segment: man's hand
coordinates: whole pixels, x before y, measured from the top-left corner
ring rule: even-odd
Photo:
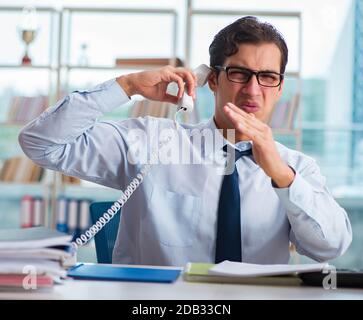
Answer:
[[[196,75],[186,68],[178,68],[170,66],[166,66],[159,69],[134,73],[118,77],[117,81],[129,97],[135,94],[139,94],[148,99],[157,101],[170,102],[176,104],[182,96],[186,89],[187,93],[195,99]],[[178,91],[177,96],[171,95],[166,92],[168,84],[173,82],[177,83],[178,87]]]
[[[257,119],[254,114],[250,113],[250,114],[237,107],[233,103],[229,103],[222,108],[226,115],[233,125],[236,130],[244,135],[253,142],[253,147],[252,149],[254,158],[257,163],[279,188],[288,187],[293,182],[295,175],[293,171],[281,158],[276,147],[271,128],[266,124]]]

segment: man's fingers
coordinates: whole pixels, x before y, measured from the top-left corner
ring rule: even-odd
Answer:
[[[164,97],[163,96],[163,101],[165,102],[169,102],[173,104],[177,104],[179,100],[177,96],[171,95],[167,93],[166,93]]]
[[[232,109],[226,106],[225,105],[224,110],[227,116],[232,123],[236,130],[245,135],[253,141],[259,144],[262,140],[261,132],[257,129],[251,126],[251,124],[249,123]]]
[[[234,111],[236,113],[242,117],[240,118],[242,118],[253,127],[259,130],[262,130],[264,126],[264,124],[253,115],[255,114],[250,114],[239,108],[233,104],[231,103],[227,103],[227,107],[228,107]]]
[[[161,81],[168,83],[176,82],[178,86],[178,91],[177,96],[179,100],[184,93],[186,89],[188,94],[195,99],[195,89],[196,83],[195,75],[189,70],[185,68],[177,68],[170,66],[166,66],[161,69],[162,70]]]
[[[238,126],[238,130],[242,133],[257,145],[262,145],[264,141],[264,139],[260,132],[254,128],[248,125],[247,123],[243,122],[239,122],[237,126]]]
[[[181,77],[177,74],[171,71],[170,72],[168,75],[170,83],[171,82],[176,82],[178,86],[178,90],[177,97],[179,99],[181,98],[183,94],[185,89],[185,85],[182,77]]]
[[[228,105],[227,105],[223,108],[226,114],[232,122],[235,128],[238,129],[239,129],[240,126],[239,126],[243,121],[243,125],[249,124],[246,118],[241,115],[238,111],[239,111],[237,107],[232,107]]]
[[[239,131],[242,132],[242,126],[240,125],[241,123],[241,117],[238,115],[232,110],[228,106],[224,106],[224,110],[227,116],[231,122],[234,128]]]
[[[188,70],[184,69],[177,69],[177,74],[181,77],[182,77],[186,84],[188,92],[187,93],[192,97],[195,99],[195,95],[196,79],[194,74]]]

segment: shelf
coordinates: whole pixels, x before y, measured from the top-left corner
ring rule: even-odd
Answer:
[[[122,194],[120,190],[118,190],[106,187],[100,185],[92,186],[76,185],[66,184],[61,187],[60,186],[59,195],[71,198],[82,199],[90,199],[94,201],[116,201]]]
[[[57,69],[58,68],[48,65],[15,65],[17,64],[12,65],[0,64],[0,69],[15,69],[34,70],[39,70],[39,69],[56,71]]]
[[[341,206],[348,211],[354,210],[358,210],[361,211],[363,206],[363,200],[362,196],[360,197],[355,197],[344,196],[340,197],[334,197],[335,199],[339,204]]]
[[[343,186],[336,187],[331,190],[334,197],[337,202],[343,207],[350,210],[355,210],[353,209],[361,210],[363,206],[363,186],[361,185],[341,185]]]
[[[279,135],[297,135],[301,134],[301,130],[299,129],[272,129],[273,133]]]
[[[95,66],[97,65],[89,66],[69,65],[62,65],[61,68],[62,68],[70,70],[131,70],[129,69],[135,70],[142,70],[156,68],[159,66],[151,65],[134,65],[112,66]]]
[[[288,71],[290,72],[285,72],[284,76],[285,80],[287,78],[300,78],[301,75],[299,71]]]
[[[6,127],[10,127],[19,128],[23,127],[28,123],[14,123],[0,122],[0,126]]]
[[[74,13],[76,12],[81,13],[87,12],[88,13],[113,13],[136,14],[160,14],[175,15],[177,14],[176,10],[172,9],[168,9],[142,8],[126,8],[108,7],[110,8],[104,7],[86,7],[88,8],[82,7],[77,7],[73,6],[75,7],[63,7],[63,11],[68,11]]]
[[[318,130],[331,131],[335,131],[339,132],[342,131],[346,131],[348,132],[353,131],[362,132],[363,130],[363,125],[362,123],[358,123],[333,125],[327,125],[326,123],[322,122],[302,122],[301,126],[302,130]]]
[[[240,10],[228,10],[218,9],[220,10],[212,9],[211,10],[205,9],[193,9],[190,14],[197,15],[216,15],[216,16],[220,15],[224,16],[228,15],[235,16],[258,16],[281,17],[291,17],[300,18],[301,16],[301,12],[297,11],[282,11],[278,12],[274,11],[258,11],[252,10],[254,11]]]
[[[61,68],[70,70],[74,69],[83,70],[128,70],[133,69],[137,70],[152,69],[160,67],[162,67],[162,65],[158,65],[152,64],[151,65],[145,64],[146,65],[135,64],[125,65],[127,64],[120,66],[108,66],[94,65],[90,66],[72,65],[62,65]],[[285,74],[285,78],[299,78],[300,76],[300,72],[295,71],[297,72],[286,72]]]
[[[176,57],[178,38],[178,12],[173,9],[139,8],[119,8],[114,6],[107,8],[99,6],[85,8],[76,6],[72,7],[49,8],[36,6],[37,12],[50,12],[49,29],[49,54],[47,58],[40,60],[38,64],[34,61],[34,65],[22,65],[20,60],[14,60],[6,64],[6,60],[0,62],[0,71],[28,75],[30,80],[26,84],[33,85],[31,81],[35,74],[46,75],[49,83],[47,95],[49,99],[49,105],[63,95],[63,83],[67,87],[76,76],[76,72],[86,74],[87,70],[95,72],[121,73],[145,70],[160,67],[148,63],[142,64],[132,63],[120,65],[116,65],[117,60],[112,58],[107,61],[101,61],[95,65],[83,65],[69,59],[73,55],[71,41],[73,36],[71,20],[86,13],[97,14],[116,14],[131,15],[136,14],[153,16],[158,20],[160,15],[168,15],[167,21],[171,20],[170,28],[173,32],[173,38],[171,42],[171,58]],[[49,179],[43,178],[42,182],[38,183],[25,184],[8,182],[0,182],[0,199],[14,202],[19,202],[24,195],[47,197],[47,202],[50,212],[50,217],[55,217],[56,208],[55,203],[57,196],[62,196],[79,199],[90,199],[96,201],[115,201],[122,195],[122,191],[96,185],[91,185],[83,182],[79,185],[60,185],[59,181],[52,171],[45,170],[49,175]],[[0,125],[3,131],[3,140],[7,141],[5,153],[3,149],[4,158],[14,154],[18,154],[19,150],[10,149],[10,145],[19,147],[17,140],[18,131],[26,124],[8,122],[4,114]],[[12,11],[21,13],[23,6],[0,6],[1,11]],[[51,225],[55,222],[50,220]],[[17,208],[19,203],[15,203]]]
[[[39,197],[43,197],[47,187],[44,183],[33,183],[25,184],[9,182],[9,183],[4,182],[0,182],[0,199],[13,200],[19,200],[25,195],[35,196]]]
[[[23,9],[23,7],[15,6],[0,6],[0,11],[20,11],[20,13]],[[36,8],[37,12],[56,12],[56,9],[53,7],[37,6]]]

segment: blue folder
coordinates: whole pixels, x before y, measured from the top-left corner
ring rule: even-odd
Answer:
[[[126,267],[111,265],[85,264],[79,264],[68,270],[68,276],[76,279],[95,280],[124,281],[149,282],[155,282],[170,283],[175,281],[178,277],[181,271],[179,270],[157,269],[153,268],[131,267]]]

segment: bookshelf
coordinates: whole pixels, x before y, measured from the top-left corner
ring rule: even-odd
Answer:
[[[37,105],[40,109],[36,111],[31,106],[35,100],[42,98],[47,99],[46,105],[52,105],[62,97],[73,89],[91,86],[108,79],[132,71],[148,69],[164,63],[166,59],[171,63],[181,63],[176,57],[178,38],[177,12],[173,9],[135,8],[65,7],[58,9],[50,7],[36,7],[38,22],[37,34],[34,41],[30,44],[29,54],[32,60],[31,65],[21,65],[21,58],[24,52],[24,44],[19,33],[18,26],[22,18],[23,7],[11,6],[0,6],[0,16],[9,22],[9,30],[4,30],[3,39],[9,39],[9,46],[15,47],[19,54],[18,58],[8,54],[5,47],[3,62],[0,57],[0,82],[9,75],[13,75],[14,81],[7,81],[15,84],[0,91],[2,99],[0,123],[3,139],[0,139],[0,158],[1,164],[15,162],[6,159],[24,156],[17,142],[18,133],[25,124],[44,110]],[[166,36],[168,43],[166,52],[156,55],[160,57],[169,57],[162,59],[155,59],[155,54],[145,58],[145,50],[141,55],[116,53],[112,59],[108,59],[106,63],[91,60],[86,63],[81,63],[73,58],[77,53],[77,48],[73,38],[79,39],[76,31],[81,29],[82,22],[90,16],[97,21],[99,15],[107,16],[107,22],[126,19],[132,16],[136,23],[140,22],[140,17],[145,20],[152,19],[164,20],[167,24],[165,29],[170,30]],[[89,199],[93,201],[104,201],[113,200],[119,197],[120,191],[88,183],[83,181],[78,184],[70,184],[58,173],[46,171],[43,181],[31,181],[24,183],[16,169],[10,176],[18,177],[10,182],[9,177],[4,181],[0,181],[0,201],[12,202],[11,209],[18,216],[23,196],[42,197],[46,203],[45,208],[46,224],[55,228],[57,216],[57,198],[62,197],[72,198],[76,200]],[[105,117],[109,119],[116,118],[125,118],[130,114],[126,108]],[[85,75],[88,81],[90,73],[95,74],[93,83],[89,81],[80,84],[73,80],[80,74]],[[33,79],[42,80],[41,88],[32,91]],[[115,46],[115,39],[109,39],[109,45]],[[26,78],[28,87],[23,82],[15,80]],[[19,219],[11,219],[15,222],[11,227],[17,226]],[[34,114],[26,115],[31,108]],[[136,55],[143,57],[135,60]],[[28,90],[22,91],[23,86]],[[16,99],[18,104],[11,100]]]
[[[59,17],[59,12],[52,7],[44,7],[36,8],[36,29],[34,41],[30,45],[28,53],[31,59],[31,64],[23,65],[22,60],[25,50],[25,44],[22,40],[21,34],[25,27],[24,21],[25,17],[22,7],[10,6],[0,6],[0,19],[9,27],[0,31],[4,43],[0,60],[0,128],[1,132],[0,143],[0,206],[2,210],[2,227],[17,227],[22,224],[21,209],[22,199],[26,196],[42,201],[45,205],[42,210],[44,215],[43,223],[48,224],[50,212],[51,177],[52,173],[39,168],[24,155],[18,143],[18,135],[22,127],[28,122],[39,115],[49,104],[53,104],[56,100],[56,75],[58,70],[55,64],[56,54],[54,45],[58,36],[57,24]],[[14,54],[14,48],[18,54]]]

